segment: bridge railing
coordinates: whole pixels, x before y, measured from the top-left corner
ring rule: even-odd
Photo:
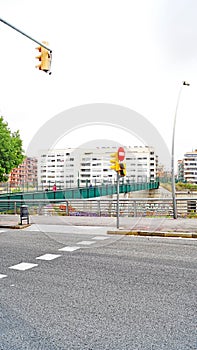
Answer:
[[[104,184],[106,185],[84,187],[80,187],[64,189],[59,190],[55,191],[45,191],[27,192],[5,193],[0,194],[0,200],[5,199],[12,200],[10,199],[21,200],[43,200],[47,199],[51,200],[58,199],[56,200],[69,199],[67,200],[74,199],[83,199],[99,197],[112,195],[117,193],[117,184]],[[126,193],[134,191],[147,190],[158,189],[159,185],[159,181],[151,181],[153,182],[127,183],[120,183],[119,189],[120,193]]]
[[[117,203],[116,199],[98,199],[87,199],[86,200],[78,199],[61,200],[55,199],[51,200],[47,199],[21,200],[12,199],[8,200],[0,200],[0,214],[19,214],[21,205],[28,205],[30,215],[49,215],[72,216],[98,216],[115,217],[117,213]],[[171,198],[120,198],[119,204],[120,212],[120,216],[131,217],[138,217],[145,216],[149,217],[154,216],[161,216],[173,217],[173,207]],[[178,217],[197,217],[197,198],[186,197],[176,199],[177,205]]]

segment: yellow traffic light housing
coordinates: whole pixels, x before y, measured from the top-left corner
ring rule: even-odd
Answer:
[[[126,176],[126,163],[119,163],[119,175],[122,177]]]
[[[36,68],[45,72],[50,72],[51,64],[51,53],[45,48],[40,45],[36,48],[40,53],[40,55],[36,57],[40,62],[37,66],[36,64]],[[46,46],[47,44],[48,46],[48,42],[43,41],[42,43]]]
[[[118,154],[117,152],[112,154],[111,153],[112,160],[111,158],[110,163],[114,164],[110,166],[110,169],[115,170],[117,172],[119,172],[119,163],[118,158]]]

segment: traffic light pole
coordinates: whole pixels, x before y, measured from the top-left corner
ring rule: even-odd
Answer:
[[[15,30],[29,39],[33,41],[39,45],[43,47],[51,53],[52,53],[52,50],[46,46],[42,43],[36,40],[22,31],[12,25],[6,21],[1,18],[0,17],[0,22],[4,23],[5,24]]]
[[[118,152],[111,154],[112,159],[110,159],[110,163],[114,164],[111,167],[110,165],[110,169],[115,170],[117,175],[117,204],[116,208],[117,208],[116,212],[117,222],[117,229],[119,229],[119,217],[120,213],[119,202],[119,191],[120,177],[122,177],[126,175],[126,164],[124,163],[120,163],[124,160],[125,156],[125,152],[123,147],[119,147]]]
[[[119,183],[120,177],[117,171],[117,229],[119,229],[119,216],[120,212],[119,203]]]

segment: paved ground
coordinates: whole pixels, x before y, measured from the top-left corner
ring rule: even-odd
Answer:
[[[158,218],[147,218],[141,217],[133,218],[120,218],[120,222],[119,229],[117,229],[117,222],[116,218],[106,217],[72,217],[50,216],[30,216],[30,224],[60,225],[77,226],[97,226],[105,228],[109,233],[120,234],[150,235],[175,236],[179,235],[180,237],[197,238],[197,219],[188,219]],[[20,219],[19,215],[0,215],[0,227],[15,228],[22,228],[26,227],[26,220],[23,220],[23,226],[20,225]]]
[[[34,224],[22,230],[12,230],[2,229],[0,235],[0,350],[197,350],[196,343],[196,295],[197,285],[196,274],[197,266],[196,262],[197,240],[111,235],[106,234],[106,226],[84,226]]]

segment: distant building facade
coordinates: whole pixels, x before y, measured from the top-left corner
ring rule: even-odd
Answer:
[[[18,166],[18,167],[13,169],[9,175],[9,179],[8,182],[11,187],[15,188],[23,186],[24,184],[26,185],[35,186],[37,183],[38,178],[37,177],[37,159],[35,158],[30,157],[26,157],[23,162],[23,163]]]
[[[178,160],[178,167],[177,176],[177,180],[178,182],[182,182],[186,181],[184,179],[184,161],[182,160]]]
[[[76,180],[78,176],[78,170],[79,166],[78,162],[78,158],[76,154],[74,154],[74,149],[67,148],[69,149],[54,150],[42,151],[38,159],[38,186],[47,189],[51,189],[55,183],[59,187],[63,188],[68,187],[72,187],[76,186]]]
[[[111,154],[117,152],[117,147],[109,147],[100,147],[92,149],[70,149],[42,151],[38,159],[38,185],[47,189],[52,188],[53,184],[57,184],[57,188],[62,188],[82,186],[96,185],[108,183],[114,183],[116,180],[116,172],[110,169],[111,163],[110,164]],[[125,158],[124,163],[126,163],[127,170],[127,174],[124,180],[131,182],[141,182],[154,181],[157,176],[158,158],[153,148],[151,147],[125,147]]]
[[[155,153],[154,148],[146,146],[144,147],[135,146],[137,147],[127,147],[126,150],[126,158],[127,174],[127,178],[129,182],[147,182],[156,180],[156,179],[158,175],[158,157]]]
[[[184,180],[189,183],[192,183],[197,184],[197,150],[194,151],[185,153],[183,163],[184,161]]]

